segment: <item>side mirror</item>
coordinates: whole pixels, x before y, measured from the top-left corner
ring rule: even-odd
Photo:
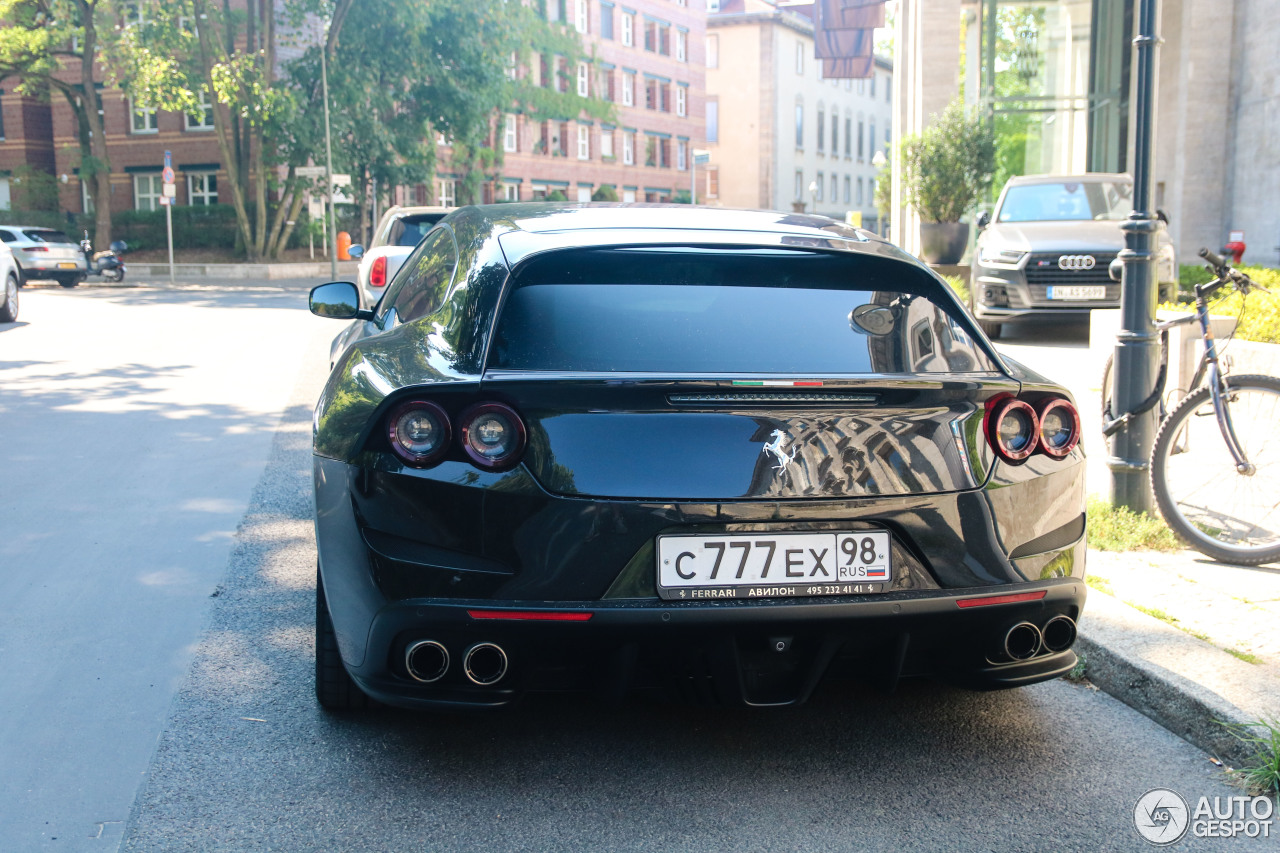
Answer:
[[[984,229],[991,223],[991,215],[989,211],[982,211],[977,218],[976,225],[979,230]]]
[[[1123,270],[1123,261],[1118,257],[1110,262],[1108,269],[1109,276],[1112,281],[1119,282],[1122,280]]]
[[[354,244],[348,247],[348,254],[352,259],[359,260],[364,256],[364,249],[362,245]]]
[[[370,319],[374,316],[371,311],[361,309],[358,287],[352,282],[338,281],[319,285],[311,290],[309,297],[309,310],[318,317],[344,320],[357,319]]]

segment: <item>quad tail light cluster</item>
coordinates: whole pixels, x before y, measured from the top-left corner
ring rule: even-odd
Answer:
[[[395,407],[387,417],[387,435],[393,452],[409,466],[428,469],[444,460],[454,445],[456,427],[457,444],[472,464],[486,471],[505,471],[517,465],[526,445],[526,431],[522,420],[515,410],[504,404],[492,402],[475,404],[466,408],[453,420],[440,405],[430,401],[412,400]]]
[[[1062,397],[1049,397],[1040,401],[1036,406],[1012,396],[1003,396],[990,403],[986,420],[986,438],[998,457],[1005,461],[1017,464],[1023,462],[1037,451],[1055,459],[1066,458],[1079,442],[1081,430],[1079,414],[1071,402]]]

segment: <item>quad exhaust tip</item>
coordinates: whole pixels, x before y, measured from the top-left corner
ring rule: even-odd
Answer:
[[[1021,622],[1009,629],[1004,638],[1004,651],[1011,660],[1027,660],[1035,656],[1040,650],[1043,638],[1040,629],[1030,622]]]
[[[411,644],[406,650],[405,659],[406,668],[410,676],[419,682],[428,684],[437,681],[445,675],[450,665],[450,656],[445,646],[438,641],[430,640],[422,640]]]
[[[1049,620],[1042,629],[1042,640],[1045,648],[1051,652],[1061,652],[1071,647],[1075,641],[1077,634],[1076,626],[1073,620],[1067,616],[1059,615]]]
[[[496,644],[484,642],[471,646],[464,655],[464,671],[467,678],[476,685],[489,686],[498,683],[507,673],[509,661],[505,651]]]

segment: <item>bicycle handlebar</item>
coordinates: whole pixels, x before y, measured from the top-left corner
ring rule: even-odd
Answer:
[[[1246,294],[1252,290],[1258,290],[1264,292],[1269,292],[1266,288],[1256,283],[1246,274],[1232,268],[1225,259],[1206,248],[1202,248],[1199,252],[1200,256],[1208,263],[1220,281],[1213,286],[1213,290],[1229,282],[1242,294]]]
[[[1228,266],[1224,259],[1206,248],[1202,248],[1198,254],[1209,263],[1215,271],[1220,271]]]

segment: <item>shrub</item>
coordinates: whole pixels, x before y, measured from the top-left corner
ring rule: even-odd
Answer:
[[[1246,298],[1231,290],[1227,296],[1211,301],[1210,309],[1213,314],[1241,317],[1235,335],[1241,340],[1265,343],[1280,344],[1280,270],[1262,267],[1242,267],[1238,268],[1249,275],[1254,282],[1266,288],[1270,293],[1257,292],[1249,294]],[[1186,264],[1180,266],[1180,283],[1185,288],[1212,280],[1213,276],[1205,267]],[[1161,306],[1186,312],[1192,307],[1184,304]]]
[[[615,187],[610,184],[602,184],[591,196],[592,201],[605,202],[617,202],[619,198]]]
[[[958,222],[986,192],[991,182],[994,169],[995,143],[990,125],[978,116],[969,118],[961,101],[956,100],[920,134],[908,136],[902,141],[901,160],[905,201],[928,223]]]

